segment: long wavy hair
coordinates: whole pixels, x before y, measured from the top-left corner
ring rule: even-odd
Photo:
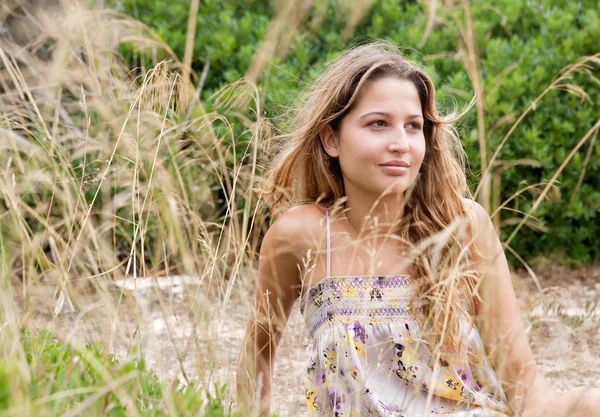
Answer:
[[[457,114],[441,115],[437,110],[433,82],[425,71],[406,59],[396,46],[386,41],[379,41],[352,47],[326,65],[324,72],[302,95],[288,132],[280,135],[282,148],[273,161],[263,196],[275,215],[293,205],[319,202],[330,207],[344,198],[344,185],[339,161],[326,153],[319,138],[319,132],[329,124],[336,133],[341,121],[360,98],[361,89],[380,78],[392,77],[413,82],[418,92],[425,121],[423,129],[426,142],[426,151],[421,169],[404,203],[403,221],[395,233],[401,239],[411,245],[409,271],[416,290],[410,306],[429,335],[426,340],[436,346],[442,354],[459,352],[464,332],[459,320],[466,317],[469,327],[473,325],[472,314],[476,277],[469,266],[468,241],[460,237],[469,236],[472,214],[465,199],[472,199],[466,180],[466,157],[453,124],[458,118]]]

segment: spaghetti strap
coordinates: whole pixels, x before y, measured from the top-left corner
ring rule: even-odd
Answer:
[[[329,210],[326,210],[326,222],[327,226],[326,230],[327,234],[327,277],[331,277],[331,254],[330,233],[330,219]]]

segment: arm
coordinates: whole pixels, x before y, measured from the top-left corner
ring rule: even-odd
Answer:
[[[243,341],[238,364],[237,381],[238,404],[245,410],[253,410],[257,407],[261,415],[268,415],[271,401],[271,375],[278,345],[300,287],[300,274],[298,269],[299,251],[298,239],[295,235],[298,230],[296,216],[284,215],[273,224],[264,237],[260,251],[257,286],[255,291],[253,312]],[[256,392],[261,385],[261,393]],[[255,403],[258,396],[259,404]]]
[[[473,235],[474,264],[481,277],[478,289],[481,302],[477,304],[476,313],[483,341],[498,376],[502,382],[509,401],[509,405],[518,416],[525,409],[534,409],[539,407],[545,399],[558,395],[548,381],[543,378],[538,369],[526,335],[520,315],[507,261],[500,241],[488,214],[482,206],[473,201],[474,221]]]

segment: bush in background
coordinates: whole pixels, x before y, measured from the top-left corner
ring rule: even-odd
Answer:
[[[537,255],[550,256],[561,263],[579,265],[600,260],[600,148],[595,132],[574,155],[544,200],[526,220],[524,213],[530,211],[544,186],[600,116],[598,78],[600,18],[595,1],[570,2],[562,1],[517,2],[506,0],[494,3],[474,2],[468,11],[460,5],[440,5],[432,11],[425,2],[382,0],[358,3],[333,0],[328,2],[304,2],[296,32],[274,57],[267,69],[257,80],[261,88],[266,116],[274,119],[280,128],[286,125],[277,116],[293,105],[299,89],[314,77],[322,64],[358,39],[369,37],[391,39],[406,49],[409,56],[423,64],[432,74],[439,91],[443,109],[465,108],[480,84],[479,105],[470,110],[459,127],[473,174],[469,181],[474,191],[481,182],[481,144],[484,140],[487,162],[506,135],[511,132],[492,166],[488,201],[484,202],[493,210],[510,199],[495,221],[505,239],[516,230],[519,236],[509,242],[511,250],[530,260]],[[194,50],[193,69],[200,74],[209,60],[210,67],[202,95],[207,98],[220,87],[248,73],[255,52],[273,28],[268,22],[281,14],[287,2],[261,1],[227,1],[201,0]],[[175,3],[162,0],[125,0],[112,3],[151,27],[182,57],[189,8],[187,3]],[[583,64],[558,83],[552,84],[569,66],[583,60]],[[513,126],[532,102],[536,103],[517,126]],[[128,55],[131,65],[140,64],[138,55]],[[295,26],[290,24],[282,34],[289,34]]]

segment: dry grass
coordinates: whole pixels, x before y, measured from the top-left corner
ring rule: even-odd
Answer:
[[[145,354],[146,337],[155,334],[150,317],[157,308],[165,314],[181,299],[136,303],[112,285],[116,280],[184,274],[197,280],[194,299],[180,306],[193,321],[198,346],[212,350],[205,333],[207,310],[228,306],[234,284],[238,283],[241,271],[250,266],[258,243],[252,226],[264,224],[265,215],[257,211],[252,191],[257,169],[257,139],[262,130],[261,121],[248,121],[244,132],[233,131],[227,98],[235,95],[236,85],[224,91],[215,111],[206,111],[198,100],[191,108],[188,104],[196,92],[188,90],[178,74],[182,66],[170,49],[136,21],[107,10],[89,10],[76,3],[67,2],[26,9],[30,20],[38,23],[38,32],[25,31],[19,20],[7,21],[9,35],[0,39],[0,267],[2,278],[2,355],[8,361],[19,351],[19,330],[20,326],[52,327],[67,319],[71,331],[60,335],[71,341],[102,341],[109,350],[124,355],[138,351]],[[148,53],[169,58],[136,78],[118,57],[117,46],[125,41]],[[210,369],[213,352],[198,352],[192,363],[180,361],[181,376],[205,374],[193,368]],[[179,359],[187,350],[182,346],[181,355],[170,346],[161,357]],[[155,363],[158,370],[171,370],[172,362]],[[212,187],[220,185],[222,203]],[[221,206],[227,209],[223,219],[217,211]]]
[[[258,94],[253,84],[244,80],[221,91],[215,111],[204,110],[197,91],[177,74],[188,71],[189,63],[181,64],[171,50],[138,22],[105,10],[87,10],[75,2],[57,3],[55,7],[30,9],[39,31],[25,31],[15,22],[11,37],[0,38],[0,276],[2,280],[0,350],[3,358],[27,366],[19,352],[19,327],[52,327],[60,338],[78,343],[100,340],[121,358],[134,353],[145,356],[165,381],[175,378],[210,391],[214,382],[234,383],[235,362],[251,307],[259,231],[266,227],[267,217],[255,190],[261,182],[260,156],[271,146],[258,140],[268,137],[269,121],[248,119],[239,113],[240,106],[260,116]],[[597,384],[597,376],[590,370],[598,367],[598,316],[591,313],[578,318],[557,314],[554,322],[533,315],[535,305],[560,301],[542,281],[535,291],[526,287],[519,297],[530,324],[529,331],[539,360],[561,390],[571,387],[575,371],[578,386]],[[293,312],[273,380],[279,388],[272,404],[281,404],[281,415],[301,414],[304,392],[297,382],[305,372],[307,337],[299,312]],[[181,274],[196,279],[180,292],[154,289],[143,296],[114,285],[114,281]],[[119,42],[132,43],[147,53],[169,58],[135,79],[115,52]],[[599,58],[592,57],[567,70],[547,89],[562,88],[585,95],[563,80]],[[266,42],[250,72],[254,79],[276,49]],[[575,151],[597,133],[598,124],[584,137],[539,196],[535,209]],[[583,285],[585,297],[574,294],[573,303],[598,302],[600,289]],[[567,376],[562,368],[576,344],[581,354]],[[566,334],[556,349],[545,339],[551,330]],[[271,28],[274,38],[284,26],[280,22]],[[517,120],[515,127],[539,100],[540,96]],[[217,183],[222,191],[220,196],[210,187]],[[235,118],[243,132],[230,124]]]

